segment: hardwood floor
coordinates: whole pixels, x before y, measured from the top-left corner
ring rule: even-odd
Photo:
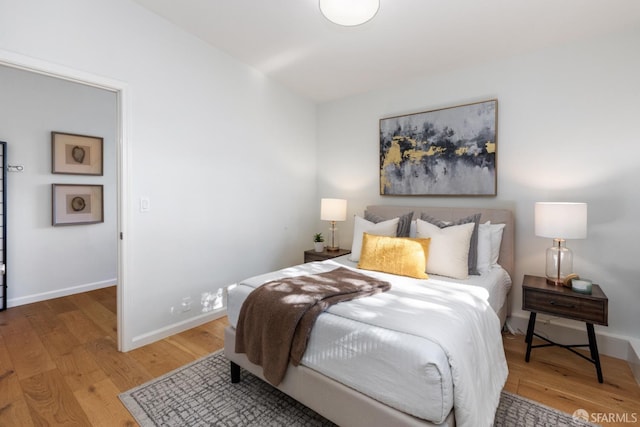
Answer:
[[[221,348],[223,344],[223,330],[227,323],[226,317],[126,353],[117,352],[116,319],[116,288],[112,287],[90,292],[12,308],[0,313],[0,426],[38,426],[42,425],[97,426],[135,426],[135,421],[117,398],[118,394]],[[597,383],[593,365],[559,348],[535,349],[530,363],[524,363],[524,337],[505,335],[503,339],[510,372],[506,387],[510,391],[569,413],[581,408],[589,412],[622,417],[635,415],[640,423],[640,391],[626,362],[603,355],[602,362],[605,384]],[[604,425],[630,426],[634,424],[622,422],[600,422]]]
[[[532,350],[530,362],[525,362],[526,345],[522,335],[513,336],[504,334],[503,341],[509,368],[509,375],[505,389],[511,392],[571,414],[580,409],[586,410],[590,415],[590,421],[606,426],[632,426],[640,425],[640,389],[627,362],[623,360],[601,355],[601,362],[604,379],[604,384],[598,383],[595,368],[593,364],[559,347],[549,347]],[[535,339],[533,344],[544,344],[542,340]]]

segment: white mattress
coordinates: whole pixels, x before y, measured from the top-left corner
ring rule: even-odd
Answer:
[[[403,412],[438,423],[444,420],[453,407],[453,383],[447,356],[439,345],[416,335],[390,330],[347,318],[339,313],[348,311],[348,302],[333,307],[318,317],[311,334],[302,364]],[[348,255],[327,261],[305,264],[250,278],[228,291],[228,315],[230,324],[235,328],[242,303],[251,290],[268,281],[283,277],[317,273],[343,265],[355,268],[356,264],[348,260]],[[495,267],[483,276],[472,276],[466,281],[457,280],[430,275],[429,281],[440,282],[452,282],[470,286],[469,291],[484,298],[497,311],[502,305],[512,282],[508,275],[501,267]],[[396,296],[406,296],[419,280],[382,273],[358,270],[362,273],[378,277],[392,283],[392,289],[384,294],[371,297],[367,300],[372,303]]]

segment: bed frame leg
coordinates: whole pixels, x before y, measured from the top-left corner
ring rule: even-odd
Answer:
[[[234,363],[235,362],[230,362],[230,366],[231,382],[234,383],[239,383],[240,381],[240,366]]]

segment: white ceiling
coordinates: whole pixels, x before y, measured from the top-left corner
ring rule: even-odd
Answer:
[[[317,102],[323,102],[417,78],[475,64],[632,27],[640,27],[640,0],[382,0],[379,12],[370,22],[357,27],[341,27],[326,21],[319,11],[318,0],[133,0],[145,7],[272,78],[296,92]]]

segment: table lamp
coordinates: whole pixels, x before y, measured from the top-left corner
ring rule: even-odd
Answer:
[[[329,231],[331,235],[330,242],[327,248],[328,251],[339,251],[339,246],[337,232],[336,221],[346,221],[347,205],[347,201],[343,199],[322,198],[321,201],[321,220],[330,221],[331,223]]]
[[[542,237],[553,238],[553,246],[546,250],[546,273],[547,283],[562,287],[567,276],[573,273],[573,253],[566,245],[565,239],[583,239],[587,237],[587,203],[549,202],[536,202],[535,207],[535,235]]]

